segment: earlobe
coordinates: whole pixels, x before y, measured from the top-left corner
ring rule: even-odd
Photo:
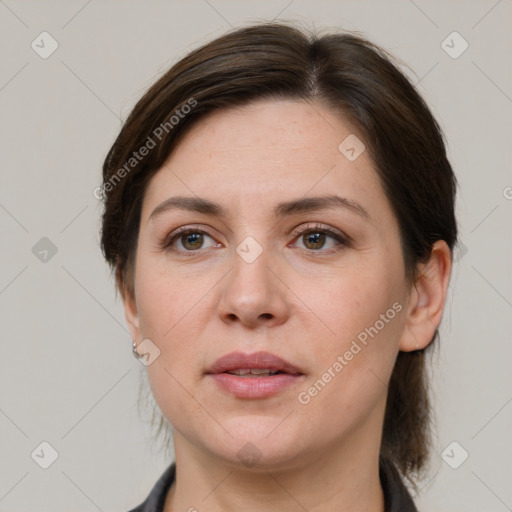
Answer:
[[[419,268],[419,275],[411,290],[409,306],[407,312],[406,324],[401,338],[399,347],[401,351],[411,351],[423,349],[428,346],[433,339],[442,317],[451,273],[451,252],[445,241],[439,240],[433,246],[429,260]]]

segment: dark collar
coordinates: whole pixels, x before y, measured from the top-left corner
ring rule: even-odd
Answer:
[[[403,483],[398,471],[395,469],[393,464],[386,460],[381,458],[379,468],[379,473],[384,495],[386,512],[418,512],[407,489]],[[165,471],[158,480],[145,501],[130,512],[163,512],[167,493],[175,478],[175,463],[173,462]]]
[[[379,465],[379,475],[384,494],[385,506],[385,512],[418,512],[410,494],[404,484],[400,475],[392,462],[380,456]]]

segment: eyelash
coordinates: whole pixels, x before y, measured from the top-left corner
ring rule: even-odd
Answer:
[[[297,229],[290,233],[294,236],[294,240],[307,233],[317,233],[327,235],[338,242],[338,246],[327,250],[314,250],[302,249],[313,255],[329,255],[339,251],[344,248],[352,246],[352,241],[349,237],[331,229],[318,224],[301,229]],[[204,234],[213,238],[209,233],[199,228],[187,227],[180,228],[170,235],[166,236],[160,241],[159,245],[162,250],[176,252],[191,257],[196,256],[202,250],[183,251],[174,249],[172,246],[179,237],[188,234]]]

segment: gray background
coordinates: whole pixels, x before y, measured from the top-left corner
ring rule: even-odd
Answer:
[[[0,224],[2,240],[0,291],[2,337],[0,385],[0,511],[125,511],[142,501],[169,461],[153,439],[148,413],[137,414],[137,393],[145,368],[134,359],[120,299],[116,299],[113,282],[99,250],[100,204],[92,192],[100,184],[100,166],[124,119],[144,90],[169,66],[188,51],[233,27],[263,19],[297,20],[307,27],[353,29],[385,47],[410,67],[404,68],[431,106],[446,133],[450,156],[460,184],[457,210],[463,247],[457,254],[447,306],[441,329],[442,348],[432,361],[437,431],[430,472],[418,501],[421,511],[512,511],[511,426],[512,421],[511,352],[511,140],[511,0],[454,1],[253,1],[197,0],[185,2],[141,1],[0,1],[0,31],[2,58],[0,74],[1,142]],[[440,44],[456,30],[470,46],[457,59],[450,56]],[[47,30],[60,46],[45,60],[30,47],[33,40],[48,51],[50,41],[37,36]],[[34,461],[50,456],[47,448],[35,450],[46,440],[59,454],[49,469],[43,469]],[[455,470],[442,457],[443,450],[455,441],[459,444],[447,451],[453,466],[466,450],[470,457]],[[448,38],[452,53],[462,48],[463,40]],[[44,254],[46,236],[58,250]]]

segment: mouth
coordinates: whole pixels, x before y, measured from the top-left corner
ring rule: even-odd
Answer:
[[[257,377],[266,377],[286,373],[279,371],[273,371],[269,369],[262,369],[253,368],[249,369],[238,369],[222,372],[231,375],[236,375],[240,377],[248,377],[252,378]]]
[[[235,352],[224,355],[220,358],[207,370],[206,375],[215,381],[219,388],[224,392],[237,398],[265,398],[276,395],[292,385],[304,379],[305,375],[298,367],[275,355],[267,352],[259,352],[251,354],[246,354],[239,352]]]

